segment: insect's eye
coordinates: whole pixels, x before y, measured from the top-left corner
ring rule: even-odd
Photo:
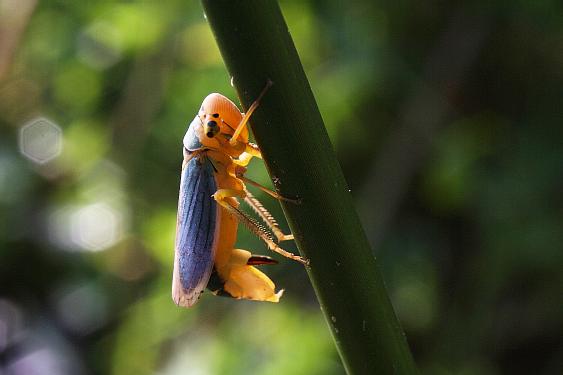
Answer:
[[[210,121],[208,121],[206,125],[207,129],[207,134],[206,132],[207,137],[212,138],[219,132],[219,128],[216,122],[212,120]]]
[[[219,116],[219,114],[217,113],[215,113],[211,115],[215,118],[218,118]]]

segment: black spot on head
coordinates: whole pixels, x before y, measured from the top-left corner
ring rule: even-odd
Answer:
[[[210,121],[206,124],[210,127],[216,127],[217,125],[218,124],[214,121]]]
[[[214,118],[218,118],[219,116],[219,114],[218,113],[215,113],[212,115]]]

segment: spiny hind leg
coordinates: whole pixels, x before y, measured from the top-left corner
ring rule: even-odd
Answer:
[[[266,243],[269,249],[283,256],[301,263],[308,266],[308,260],[284,250],[275,243],[268,232],[250,216],[233,205],[228,199],[230,197],[238,197],[245,198],[246,194],[244,190],[226,189],[219,189],[213,196],[217,203],[219,204],[230,213],[236,217],[254,234]]]
[[[269,228],[276,237],[279,243],[280,242],[288,240],[293,240],[294,236],[291,234],[284,234],[274,217],[270,213],[257,198],[256,198],[247,190],[245,190],[246,194],[244,200],[260,217]]]

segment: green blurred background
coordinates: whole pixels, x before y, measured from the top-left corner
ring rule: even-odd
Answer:
[[[0,375],[89,374],[340,374],[344,372],[303,267],[285,260],[266,271],[286,293],[279,304],[258,303],[205,296],[193,310],[176,308],[170,296],[175,220],[183,133],[207,94],[217,90],[238,101],[199,3],[190,1],[136,1],[0,0]],[[559,1],[426,2],[312,1],[284,0],[281,5],[365,227],[377,255],[391,298],[423,374],[563,374],[563,4]],[[268,254],[265,246],[242,229],[238,247]],[[251,164],[250,177],[271,185],[261,162]],[[277,203],[255,192],[278,218],[283,216]]]

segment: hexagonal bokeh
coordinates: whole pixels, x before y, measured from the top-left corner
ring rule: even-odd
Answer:
[[[100,251],[112,246],[120,240],[123,234],[122,218],[119,212],[114,208],[104,203],[96,203],[79,208],[71,217],[71,238],[74,243],[84,249],[94,251]]]
[[[62,150],[62,131],[58,125],[43,117],[39,117],[30,121],[21,127],[19,136],[20,152],[30,160],[39,164],[44,164],[59,156]]]

